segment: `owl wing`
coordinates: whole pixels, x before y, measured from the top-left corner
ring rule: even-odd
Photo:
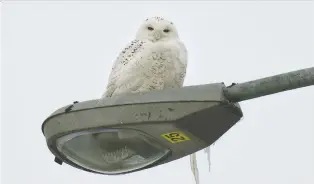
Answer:
[[[188,58],[187,50],[185,46],[182,42],[178,42],[179,52],[178,56],[179,62],[177,62],[176,71],[175,82],[178,87],[182,87],[184,82],[185,76],[186,78],[186,73]]]
[[[126,79],[127,80],[129,80],[128,73],[129,71],[136,72],[136,71],[130,69],[140,61],[143,57],[144,53],[147,52],[149,43],[144,41],[138,40],[134,40],[125,47],[120,53],[114,63],[113,66],[112,70],[109,76],[109,80],[107,86],[106,92],[101,96],[104,97],[111,97],[117,88],[118,86],[117,82],[121,83],[123,82],[127,83]]]

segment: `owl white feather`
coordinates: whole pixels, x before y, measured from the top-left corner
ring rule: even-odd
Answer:
[[[117,58],[113,65],[112,70],[110,74],[106,92],[101,96],[104,98],[131,93],[138,93],[147,92],[155,90],[161,90],[171,88],[178,88],[182,87],[186,74],[187,63],[188,59],[186,47],[180,39],[175,25],[171,22],[160,17],[153,17],[145,20],[140,27],[137,32],[135,39],[124,48]],[[196,154],[190,155],[191,161],[191,167],[197,184],[199,180],[196,161]]]

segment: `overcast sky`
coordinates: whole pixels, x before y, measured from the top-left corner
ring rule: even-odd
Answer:
[[[234,82],[241,82],[314,66],[314,56],[313,1],[285,2],[225,2],[205,1],[200,2],[136,3],[83,2],[25,3],[8,1],[2,4],[1,15],[1,44],[2,48],[1,69],[1,183],[6,184],[67,184],[71,183],[82,184],[122,184],[126,183],[151,184],[168,183],[193,184],[194,180],[190,169],[188,157],[150,169],[125,175],[109,176],[88,173],[64,164],[60,166],[53,161],[54,157],[48,149],[41,131],[41,124],[53,111],[76,100],[81,101],[99,98],[104,91],[112,64],[117,55],[126,44],[134,38],[137,28],[146,17],[155,16],[163,16],[176,24],[180,37],[186,45],[189,53],[189,63],[185,85],[193,85],[220,82],[224,82],[228,85]],[[212,172],[208,172],[206,156],[203,151],[197,152],[201,184],[314,184],[314,86],[247,101],[241,103],[245,117],[229,131],[220,138],[212,148]]]

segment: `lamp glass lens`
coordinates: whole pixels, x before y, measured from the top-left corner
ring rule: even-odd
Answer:
[[[136,170],[154,163],[163,158],[170,153],[169,149],[165,148],[161,145],[153,138],[139,131],[128,129],[106,129],[104,130],[79,132],[67,135],[62,137],[57,140],[57,149],[68,159],[81,167],[105,174],[119,174]]]

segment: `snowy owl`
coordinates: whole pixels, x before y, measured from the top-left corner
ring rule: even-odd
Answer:
[[[111,71],[106,91],[102,97],[109,97],[129,93],[138,93],[156,90],[161,90],[169,88],[178,88],[182,87],[186,75],[187,61],[187,51],[185,46],[179,38],[177,30],[173,23],[160,17],[153,17],[145,20],[138,30],[136,35],[135,40],[131,41],[120,53],[113,65],[112,71]]]
[[[108,98],[113,96],[131,93],[138,93],[147,92],[155,90],[161,90],[171,88],[178,88],[182,87],[186,74],[187,63],[188,59],[186,47],[180,39],[176,27],[172,22],[160,17],[153,17],[145,20],[138,29],[135,39],[132,41],[121,51],[113,65],[112,71],[110,73],[106,91],[102,96],[102,98]],[[196,154],[191,154],[191,167],[197,184],[198,182],[198,173],[196,163]]]

